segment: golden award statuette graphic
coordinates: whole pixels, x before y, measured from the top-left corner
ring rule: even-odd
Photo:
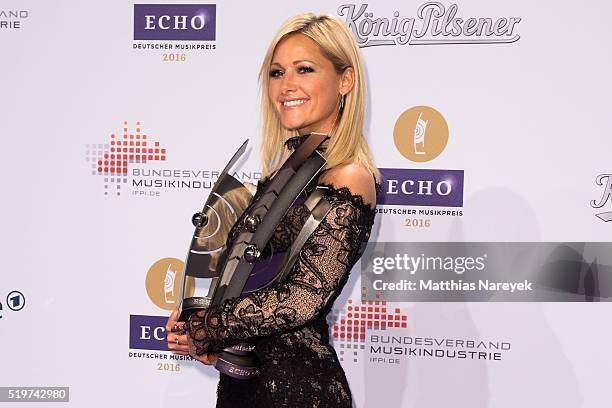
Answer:
[[[425,162],[435,159],[444,149],[448,141],[449,132],[447,123],[441,113],[431,107],[425,106],[415,106],[403,112],[397,120],[394,129],[394,141],[397,148],[401,154],[409,160],[416,162]]]
[[[179,293],[184,269],[184,262],[175,258],[163,258],[154,263],[147,272],[145,285],[147,293],[152,302],[159,307],[165,310],[173,310],[178,307],[181,294]],[[188,277],[185,290],[189,296],[193,296],[195,290],[193,277]]]

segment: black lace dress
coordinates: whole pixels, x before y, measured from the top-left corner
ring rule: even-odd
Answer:
[[[332,205],[331,210],[304,245],[292,270],[283,282],[224,302],[217,306],[191,316],[187,324],[198,353],[213,351],[244,341],[255,345],[255,352],[262,364],[260,374],[254,379],[239,381],[221,373],[217,391],[217,407],[352,407],[350,388],[335,351],[329,343],[329,329],[326,318],[346,282],[351,269],[360,256],[360,247],[369,240],[375,212],[359,195],[353,195],[347,187],[336,188],[321,183],[317,185],[326,187],[325,195]],[[292,206],[276,229],[271,245],[278,251],[287,250],[299,232],[309,214],[303,203]],[[259,181],[255,198],[262,192],[262,188],[269,180]],[[317,186],[316,180],[306,188],[307,193]],[[233,229],[240,228],[240,218]]]

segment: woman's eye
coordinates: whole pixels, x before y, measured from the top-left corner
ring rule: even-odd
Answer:
[[[280,70],[271,70],[269,75],[273,78],[277,78],[281,76],[282,75],[282,71]]]
[[[310,73],[315,71],[310,67],[306,66],[305,66],[298,68],[298,72],[303,73]]]

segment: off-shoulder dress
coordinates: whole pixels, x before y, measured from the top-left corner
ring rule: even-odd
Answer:
[[[214,351],[245,341],[255,345],[255,352],[262,364],[260,374],[254,379],[239,381],[221,373],[217,391],[217,408],[243,407],[352,407],[352,400],[349,385],[336,353],[329,341],[329,328],[326,318],[334,302],[347,282],[350,271],[361,255],[361,248],[369,239],[375,215],[375,210],[365,203],[362,196],[353,194],[346,186],[333,186],[315,181],[305,188],[307,193],[318,185],[325,188],[324,196],[331,202],[331,209],[304,245],[292,269],[284,281],[253,293],[228,300],[203,312],[192,315],[188,322],[189,333],[199,354]],[[270,244],[277,251],[288,250],[310,213],[302,203],[291,207],[277,228]],[[269,179],[259,181],[253,203]],[[242,223],[240,218],[230,233],[229,244]],[[377,195],[381,186],[376,183]]]

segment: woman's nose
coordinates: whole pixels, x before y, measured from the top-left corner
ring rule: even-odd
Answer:
[[[283,93],[287,93],[293,91],[295,91],[297,87],[294,74],[290,72],[286,72],[285,75],[283,75],[282,79],[281,90]]]

